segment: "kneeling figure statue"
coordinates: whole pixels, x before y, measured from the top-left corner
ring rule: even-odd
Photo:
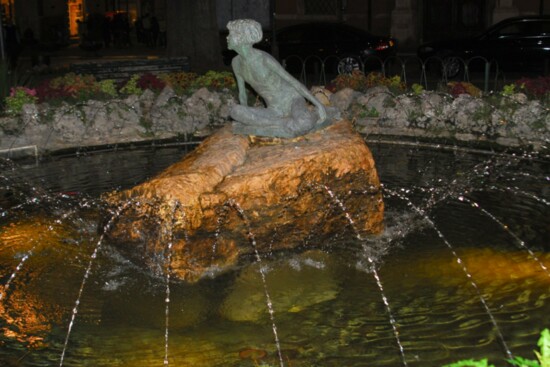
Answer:
[[[237,134],[285,138],[293,138],[324,127],[328,125],[336,114],[335,109],[328,109],[328,117],[326,107],[310,93],[307,88],[286,71],[273,56],[261,50],[256,49],[251,46],[260,41],[263,35],[261,26],[258,22],[248,19],[230,21],[227,25],[229,32],[227,39],[228,48],[235,51],[237,55],[232,61],[232,67],[236,77],[239,95],[239,104],[233,107],[230,114],[234,121],[233,132]],[[245,83],[249,84],[264,100],[266,107],[248,107]],[[310,108],[309,101],[314,108]]]

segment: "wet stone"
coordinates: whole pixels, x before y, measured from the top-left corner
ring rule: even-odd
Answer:
[[[299,248],[308,249],[323,241],[311,241],[312,238],[325,239],[340,234],[354,238],[357,232],[363,235],[380,233],[383,226],[383,204],[378,177],[372,156],[362,137],[353,130],[350,122],[343,120],[324,129],[295,139],[259,138],[233,134],[230,126],[224,127],[204,141],[196,150],[148,181],[128,190],[110,193],[104,198],[113,206],[119,206],[130,200],[136,202],[124,211],[108,235],[129,258],[161,275],[165,266],[167,240],[173,238],[170,267],[175,278],[194,281],[206,276],[213,276],[236,265],[243,256]],[[347,215],[354,224],[351,229]]]

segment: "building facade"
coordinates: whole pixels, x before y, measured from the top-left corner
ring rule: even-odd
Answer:
[[[550,14],[550,0],[275,0],[275,26],[280,27],[305,21],[320,20],[326,20],[344,22],[367,30],[375,34],[390,35],[399,40],[401,50],[414,49],[418,44],[439,38],[468,36],[478,33],[489,26],[508,17],[531,14]]]
[[[495,23],[510,16],[529,14],[550,14],[550,0],[218,0],[217,12],[219,28],[223,30],[228,20],[239,18],[253,18],[259,20],[266,29],[274,30],[285,26],[309,21],[322,20],[348,23],[376,34],[390,35],[398,39],[402,50],[411,50],[420,43],[442,37],[453,37],[474,34]],[[61,38],[79,38],[79,22],[94,14],[125,13],[131,25],[144,14],[154,14],[161,20],[165,18],[167,0],[0,0],[4,23],[14,23],[21,33],[29,28],[38,40],[45,41],[55,40]]]

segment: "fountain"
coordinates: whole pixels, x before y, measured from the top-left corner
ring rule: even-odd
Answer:
[[[380,235],[358,238],[346,214],[349,203],[363,192],[329,194],[321,185],[305,189],[325,200],[321,219],[335,222],[330,235],[314,225],[303,238],[303,247],[276,251],[276,242],[284,239],[287,228],[275,228],[271,238],[261,238],[262,227],[240,202],[225,205],[212,233],[205,234],[212,244],[234,235],[229,217],[240,217],[237,203],[248,220],[239,219],[244,229],[238,244],[251,250],[223,272],[212,272],[193,282],[181,282],[170,271],[155,273],[134,263],[107,235],[132,208],[132,201],[104,221],[106,228],[98,233],[96,225],[107,211],[101,198],[115,189],[129,190],[179,160],[186,152],[176,147],[131,150],[81,156],[53,157],[38,164],[3,162],[0,183],[0,331],[0,360],[7,365],[59,365],[63,353],[62,365],[117,366],[183,365],[204,366],[252,366],[258,364],[305,366],[361,366],[368,362],[379,366],[410,365],[442,365],[459,359],[488,357],[497,364],[510,354],[530,356],[540,330],[548,324],[549,264],[547,218],[549,213],[548,158],[406,145],[370,142],[385,197],[385,227]],[[160,264],[171,269],[171,245],[191,234],[183,231],[174,237],[170,220],[154,235],[165,239]],[[263,250],[258,259],[250,241]],[[122,168],[133,175],[117,175]],[[275,327],[281,358],[274,337]]]
[[[283,118],[295,126],[288,131],[272,124],[282,118],[262,109],[244,108],[244,96],[231,115],[238,121],[214,133],[189,154],[175,145],[70,156],[53,156],[38,163],[0,161],[0,365],[13,366],[235,366],[436,366],[467,358],[488,358],[498,364],[511,357],[530,354],[541,330],[548,325],[550,284],[548,236],[550,160],[543,156],[488,152],[399,142],[369,141],[370,150],[348,121],[339,121],[321,105],[306,106],[290,99],[291,112]],[[230,41],[242,57],[249,50],[236,39]],[[266,119],[258,126],[248,124],[250,114]],[[311,97],[291,81],[287,83],[307,100]],[[243,80],[259,78],[240,66]],[[247,135],[257,131],[261,137]]]
[[[305,86],[295,79],[269,54],[253,48],[252,44],[262,39],[261,25],[254,20],[244,19],[229,22],[228,46],[238,53],[232,63],[239,89],[240,104],[234,105],[230,113],[234,121],[205,140],[192,154],[146,182],[123,192],[112,193],[107,199],[115,208],[129,201],[137,203],[122,215],[108,234],[130,258],[158,274],[165,273],[165,240],[158,233],[163,223],[173,221],[172,231],[175,239],[170,251],[170,271],[173,276],[190,281],[195,281],[212,272],[219,272],[233,265],[250,250],[250,246],[237,246],[237,240],[246,229],[238,216],[225,215],[223,226],[231,229],[234,236],[217,237],[213,242],[203,233],[215,233],[220,221],[220,213],[228,203],[236,203],[254,219],[256,243],[255,251],[268,252],[304,246],[304,239],[313,226],[324,235],[334,233],[338,224],[322,218],[327,197],[314,186],[328,186],[340,197],[367,188],[369,194],[353,195],[347,206],[346,215],[353,217],[356,224],[353,229],[359,234],[378,234],[382,229],[383,205],[378,177],[370,151],[359,134],[354,131],[351,122],[342,120],[333,108],[326,107],[309,92]],[[249,106],[245,83],[250,84],[265,103],[265,107]],[[276,229],[285,235],[279,239],[273,237]]]

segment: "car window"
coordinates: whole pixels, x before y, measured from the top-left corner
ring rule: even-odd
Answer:
[[[491,38],[511,38],[524,37],[537,36],[542,34],[544,29],[546,29],[546,32],[550,32],[550,22],[529,21],[527,22],[519,22],[506,25],[497,29],[491,34]]]

